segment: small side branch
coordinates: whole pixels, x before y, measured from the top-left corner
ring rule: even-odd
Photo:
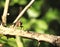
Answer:
[[[25,12],[33,3],[35,0],[31,0],[30,2],[22,11],[14,21],[13,23],[16,23]]]
[[[11,35],[15,35],[16,37],[16,35],[28,38],[35,39],[39,41],[44,41],[54,44],[54,43],[59,44],[60,44],[60,36],[57,36],[46,34],[37,33],[29,31],[28,33],[28,31],[20,30],[12,28],[11,28],[0,26],[0,34],[8,35],[6,34]]]
[[[6,19],[8,10],[9,0],[6,0],[4,10],[2,17],[2,21],[3,25],[7,26],[6,25]]]

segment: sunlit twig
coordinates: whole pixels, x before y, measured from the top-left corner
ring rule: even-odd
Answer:
[[[6,23],[7,17],[6,19],[7,15],[9,3],[9,0],[6,0],[4,8],[4,11],[2,17],[2,21],[3,25],[7,26],[6,25]]]
[[[18,16],[14,21],[13,23],[16,23],[25,12],[33,3],[35,0],[31,0],[29,4],[24,8]]]

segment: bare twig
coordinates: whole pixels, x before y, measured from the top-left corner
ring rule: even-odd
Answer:
[[[56,36],[47,34],[35,33],[30,31],[30,32],[25,31],[23,30],[19,30],[11,28],[0,26],[0,34],[8,35],[6,34],[12,35],[16,35],[29,38],[38,40],[39,41],[45,41],[53,44],[58,42],[60,45],[60,36]]]
[[[24,13],[33,3],[35,0],[31,0],[30,2],[22,11],[14,21],[13,23],[16,23]]]
[[[3,25],[6,25],[6,19],[8,10],[9,0],[6,0],[4,10],[2,18],[2,21]]]
[[[4,44],[0,43],[0,47],[3,47],[3,45]]]
[[[16,37],[16,42],[18,47],[23,47],[23,43],[21,41],[21,36],[20,38],[17,34]]]

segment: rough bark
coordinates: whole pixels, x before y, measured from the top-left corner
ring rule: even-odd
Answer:
[[[9,35],[16,35],[28,38],[35,39],[39,41],[44,41],[54,44],[56,44],[60,47],[60,36],[51,35],[47,34],[37,33],[31,31],[27,32],[29,31],[20,30],[12,28],[11,28],[0,26],[0,34]]]

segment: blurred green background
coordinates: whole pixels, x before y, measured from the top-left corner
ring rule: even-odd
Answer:
[[[28,30],[40,33],[51,34],[56,35],[60,35],[60,0],[35,0],[35,1],[32,5],[24,14],[21,18],[20,20],[23,24],[23,30]],[[12,24],[12,23],[18,15],[23,8],[31,1],[29,0],[10,0],[9,8],[8,11],[9,15],[7,17],[7,24]],[[0,35],[0,43],[3,43],[4,45],[4,47],[17,47],[16,40],[14,37],[4,36]],[[25,38],[21,38],[23,39],[20,38],[20,42],[21,47],[38,47],[38,42],[38,41]],[[1,21],[1,17],[3,13],[4,8],[5,0],[0,0],[0,19]],[[40,46],[39,47],[54,47],[54,46],[46,42],[41,42]],[[20,30],[20,27],[19,28]]]

